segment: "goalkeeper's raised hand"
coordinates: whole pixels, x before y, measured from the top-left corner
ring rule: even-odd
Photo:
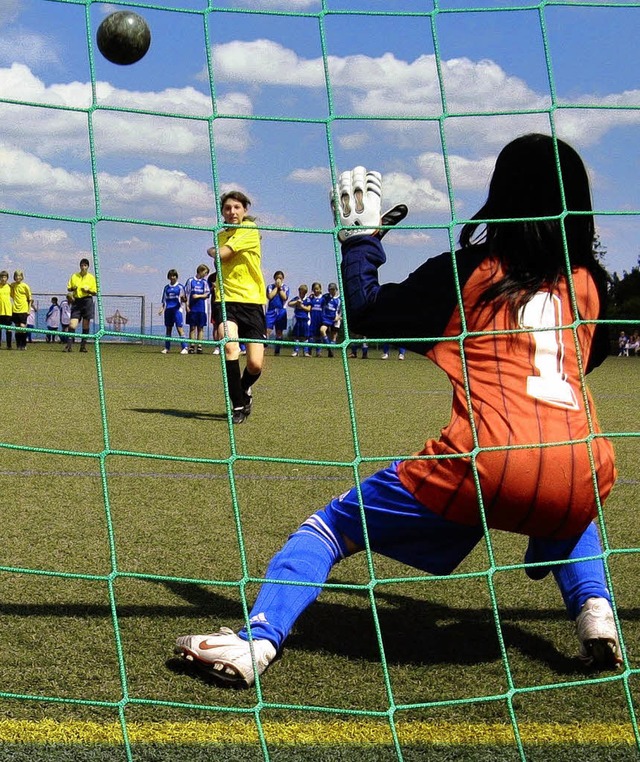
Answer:
[[[378,171],[368,171],[363,167],[359,166],[350,171],[342,172],[332,193],[332,206],[335,213],[337,201],[337,220],[342,227],[338,234],[339,240],[343,243],[356,236],[375,235],[381,238],[389,231],[380,227],[396,225],[407,215],[408,209],[404,204],[397,205],[381,216],[382,176]]]

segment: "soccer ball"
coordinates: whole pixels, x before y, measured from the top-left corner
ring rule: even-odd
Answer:
[[[132,64],[140,60],[148,51],[151,41],[151,35],[148,25],[143,17],[131,11],[119,11],[111,14],[104,19],[98,28],[96,41],[98,48],[103,56],[112,63],[122,65]]]

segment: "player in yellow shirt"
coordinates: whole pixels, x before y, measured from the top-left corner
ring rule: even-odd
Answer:
[[[13,301],[12,314],[13,325],[20,327],[26,327],[30,308],[33,300],[31,290],[27,283],[24,280],[24,272],[17,269],[14,273],[14,280],[10,287],[11,291],[11,297]],[[27,346],[27,336],[26,332],[16,332],[16,348],[20,350],[26,350]]]
[[[241,191],[229,191],[220,198],[220,208],[224,222],[229,226],[218,233],[216,246],[209,248],[207,253],[215,259],[217,252],[221,265],[215,284],[215,299],[213,307],[217,339],[221,340],[226,337],[232,340],[225,344],[225,368],[229,393],[233,409],[233,424],[243,423],[251,412],[252,402],[252,387],[261,375],[264,358],[264,340],[266,336],[266,329],[264,308],[266,287],[261,268],[260,234],[254,220],[247,212],[252,201]],[[257,341],[248,341],[246,345],[246,367],[241,375],[240,368],[240,351],[239,338]],[[222,297],[227,319],[223,320]]]
[[[12,333],[9,329],[12,323],[13,306],[11,296],[11,287],[8,282],[9,274],[5,269],[0,272],[0,342],[2,327],[4,327],[6,340],[6,345],[9,350],[12,348]]]
[[[71,317],[69,325],[69,332],[73,335],[81,319],[82,323],[82,333],[87,334],[90,330],[90,323],[94,318],[94,303],[93,298],[97,293],[97,284],[94,275],[88,272],[90,261],[84,257],[80,262],[80,272],[72,274],[67,285],[67,297],[71,305]],[[65,345],[64,351],[71,352],[74,340],[73,336]],[[86,338],[82,338],[79,352],[87,352]]]

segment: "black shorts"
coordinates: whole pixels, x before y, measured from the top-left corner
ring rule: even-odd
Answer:
[[[242,303],[232,302],[225,302],[226,313],[227,321],[235,323],[238,327],[239,338],[244,339],[266,339],[266,325],[264,307],[259,304]],[[222,306],[220,302],[215,302],[213,308],[213,316],[216,326],[223,323]]]
[[[78,299],[75,299],[71,306],[71,319],[82,319],[93,320],[95,314],[93,297],[89,296]]]

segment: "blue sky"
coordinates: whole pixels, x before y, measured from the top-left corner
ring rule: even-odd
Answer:
[[[381,272],[383,281],[400,279],[428,257],[448,248],[448,222],[469,218],[483,202],[495,158],[502,145],[524,132],[555,130],[581,152],[590,170],[598,228],[610,271],[631,270],[640,256],[637,223],[640,206],[640,90],[636,76],[640,68],[640,2],[540,4],[501,0],[293,0],[156,0],[151,8],[139,3],[133,8],[148,20],[153,41],[146,58],[132,66],[114,66],[101,57],[94,43],[97,26],[106,15],[127,5],[79,0],[3,0],[0,9],[0,266],[11,271],[21,267],[35,292],[62,292],[80,257],[97,253],[102,292],[106,294],[142,294],[157,303],[169,268],[176,267],[184,281],[206,257],[217,221],[215,200],[219,192],[238,187],[250,196],[258,223],[274,230],[263,230],[263,267],[266,277],[282,268],[290,285],[336,280],[335,252],[328,206],[331,160],[339,172],[359,164],[384,173],[386,206],[405,201],[410,208],[406,231],[395,231],[385,239],[389,262]],[[96,218],[96,198],[101,206],[94,234],[87,221]],[[448,156],[449,187],[443,159],[443,140]],[[208,60],[205,29],[211,42]]]

